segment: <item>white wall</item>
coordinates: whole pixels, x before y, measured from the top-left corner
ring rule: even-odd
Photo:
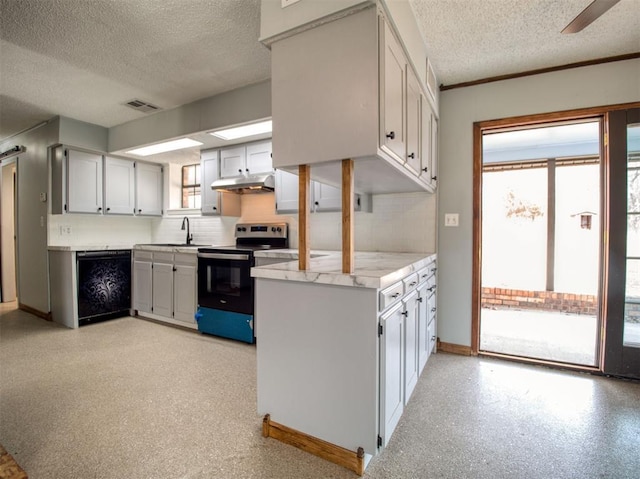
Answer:
[[[509,80],[442,92],[440,98],[440,112],[439,209],[439,225],[443,224],[445,213],[460,213],[460,224],[458,228],[440,227],[438,238],[439,285],[438,308],[438,330],[440,339],[445,342],[469,346],[471,342],[472,221],[473,122],[523,115],[640,101],[640,59],[626,61],[586,67]]]

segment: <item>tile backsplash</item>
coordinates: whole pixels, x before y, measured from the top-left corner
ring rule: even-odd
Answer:
[[[398,193],[373,196],[373,213],[355,212],[355,248],[359,251],[417,252],[422,253],[436,251],[436,195],[424,193]],[[49,245],[86,245],[184,242],[187,232],[180,229],[184,217],[179,215],[154,218],[65,214],[48,216]],[[241,202],[241,218],[189,215],[190,231],[196,244],[228,245],[234,243],[234,225],[238,222],[285,222],[289,224],[290,244],[292,248],[298,247],[298,215],[278,215],[275,211],[275,198],[273,193],[243,195]],[[311,245],[312,249],[337,250],[341,249],[341,215],[338,211],[311,214]]]

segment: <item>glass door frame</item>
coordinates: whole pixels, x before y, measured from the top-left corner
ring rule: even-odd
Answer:
[[[601,146],[601,154],[602,216],[601,227],[602,235],[600,259],[601,263],[599,285],[600,351],[598,367],[577,366],[550,361],[521,358],[512,358],[520,361],[551,365],[559,368],[583,370],[595,372],[607,372],[613,370],[614,358],[615,350],[613,339],[615,335],[615,326],[608,325],[610,294],[610,286],[616,283],[611,271],[611,258],[609,212],[611,207],[610,200],[611,187],[610,180],[610,137],[612,114],[621,110],[640,108],[640,102],[611,105],[539,114],[476,122],[473,126],[473,205],[472,267],[471,342],[470,355],[478,355],[480,350],[481,282],[482,247],[482,218],[481,214],[482,198],[482,139],[485,132],[498,129],[525,128],[560,121],[579,121],[587,119],[602,121]],[[624,222],[626,226],[626,208]],[[626,152],[626,142],[624,146]]]

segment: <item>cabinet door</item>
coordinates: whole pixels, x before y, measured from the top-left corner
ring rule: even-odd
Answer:
[[[387,445],[393,432],[396,427],[403,412],[403,391],[404,387],[403,374],[404,355],[403,346],[403,305],[399,303],[381,317],[380,324],[383,330],[379,340],[380,354],[380,389],[380,434],[383,439],[383,446]]]
[[[407,98],[407,115],[406,132],[407,138],[406,142],[407,146],[406,163],[406,167],[411,170],[414,174],[419,175],[422,161],[421,158],[420,138],[421,122],[421,93],[418,81],[409,65],[406,66],[407,88],[406,92]]]
[[[150,215],[161,216],[163,212],[162,204],[163,198],[163,169],[161,165],[146,163],[136,162],[136,195],[136,204],[135,209],[137,215]]]
[[[196,311],[196,266],[176,264],[174,274],[174,319],[193,324],[195,322],[194,315]]]
[[[272,145],[270,140],[266,142],[264,142],[247,145],[246,150],[246,169],[247,174],[272,173],[273,172],[272,161]]]
[[[427,283],[423,282],[417,289],[418,297],[418,350],[419,372],[421,374],[427,361],[429,355],[428,350],[429,341],[428,340],[428,318],[427,287]]]
[[[221,150],[220,155],[220,177],[222,178],[235,177],[240,176],[246,173],[246,147],[240,147],[230,148]]]
[[[380,147],[398,161],[404,163],[406,154],[405,133],[405,69],[406,61],[401,47],[395,38],[387,24],[381,20],[381,38],[382,44],[380,49],[381,81],[380,93],[382,97],[379,102],[383,107],[381,114]]]
[[[431,148],[431,128],[432,114],[430,106],[427,99],[424,95],[421,95],[421,118],[422,120],[420,132],[421,142],[421,162],[419,176],[426,184],[431,184],[432,167],[431,162],[432,153]]]
[[[102,156],[98,154],[67,149],[66,151],[67,161],[67,200],[66,211],[68,212],[100,214],[102,212],[103,178]]]
[[[133,276],[133,309],[143,312],[152,312],[152,263],[149,261],[134,261]]]
[[[173,264],[157,263],[153,263],[153,287],[152,291],[153,303],[153,313],[162,316],[170,318],[173,317]]]
[[[216,149],[215,151],[205,151],[201,153],[201,210],[203,215],[220,215],[220,192],[211,189],[210,184],[219,178],[219,153]]]
[[[275,193],[276,211],[279,213],[284,213],[297,212],[299,203],[299,176],[283,170],[276,170],[275,175]]]
[[[135,200],[134,194],[135,188],[135,173],[134,162],[130,160],[110,157],[106,156],[104,160],[105,166],[104,189],[105,193],[104,210],[106,214],[123,214],[130,215],[134,214]]]
[[[417,292],[413,292],[403,300],[404,306],[403,317],[404,315],[404,404],[407,404],[417,383],[419,375],[418,342],[418,305],[419,305]]]
[[[438,151],[438,120],[432,112],[431,115],[431,152],[430,157],[431,175],[430,177],[432,186],[435,188],[437,181],[438,159],[439,154]]]
[[[340,211],[342,207],[342,202],[341,189],[318,182],[313,182],[313,200],[312,202],[314,210],[318,212],[325,211]]]

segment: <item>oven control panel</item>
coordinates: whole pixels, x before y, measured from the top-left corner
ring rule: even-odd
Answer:
[[[235,235],[236,238],[288,238],[288,224],[286,223],[241,224],[239,222],[236,226]]]

